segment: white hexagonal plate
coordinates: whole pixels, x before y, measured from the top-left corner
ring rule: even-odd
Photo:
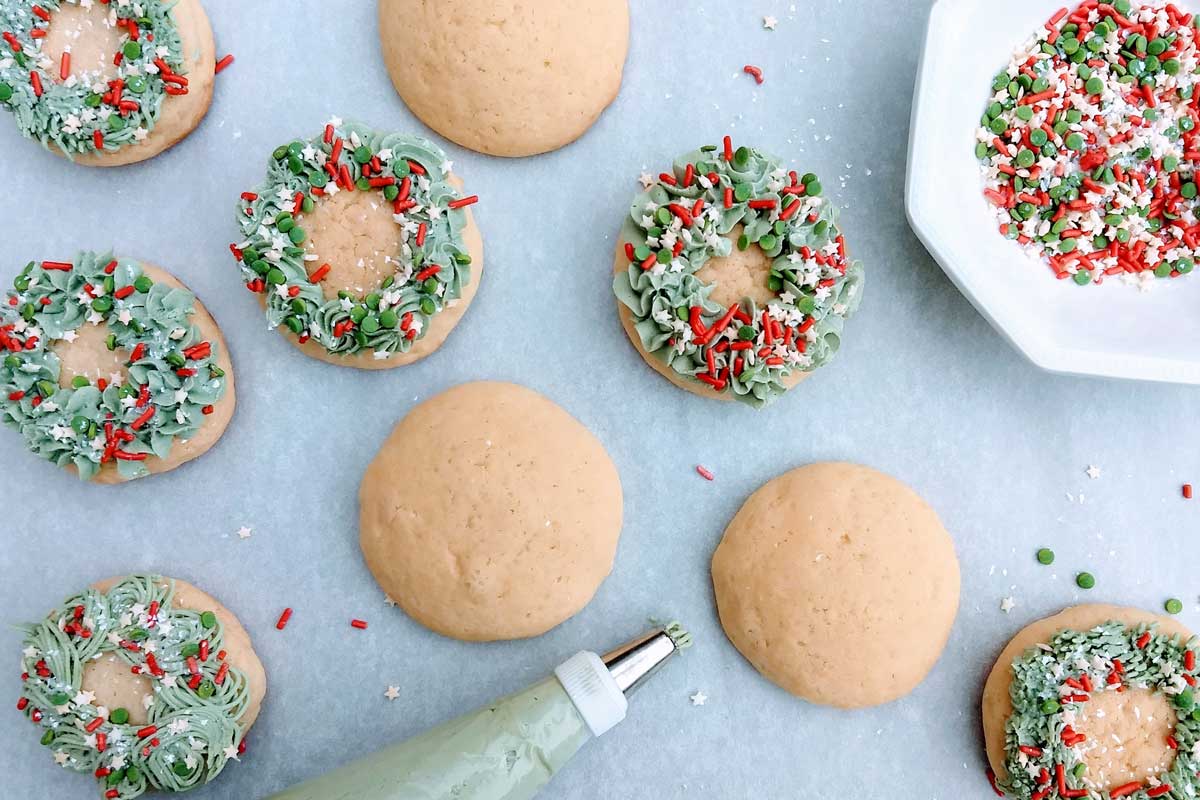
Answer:
[[[1200,273],[1157,281],[1148,293],[1110,278],[1104,285],[1081,287],[1055,278],[1047,265],[1030,259],[1018,245],[1003,238],[983,192],[973,138],[995,73],[1007,63],[1012,52],[1063,4],[1060,0],[1025,0],[1002,4],[991,0],[939,0],[933,6],[914,99],[905,202],[912,227],[945,272],[982,315],[1021,352],[1040,367],[1057,372],[1183,383],[1200,384]]]

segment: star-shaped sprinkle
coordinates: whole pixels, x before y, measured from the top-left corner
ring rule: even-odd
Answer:
[[[704,706],[709,697],[701,691],[699,691],[689,697],[693,706]]]
[[[61,766],[65,767],[69,759],[68,754],[62,751],[56,751],[54,755],[54,759],[55,763]]]
[[[1100,478],[1102,473],[1101,469],[1094,465],[1089,465],[1086,471],[1087,476],[1094,480]]]
[[[40,652],[36,647],[29,645],[22,651],[24,656],[31,659],[37,657]]]
[[[390,595],[385,595],[385,603],[390,607],[396,607],[397,601],[393,599]]]
[[[1001,600],[1000,607],[1001,611],[1006,614],[1010,613],[1015,608],[1016,604],[1015,600],[1011,597],[1006,597]]]
[[[654,185],[655,179],[650,173],[644,172],[639,176],[639,181],[643,187],[643,188],[648,189]]]
[[[238,757],[238,748],[234,745],[224,748],[223,752],[224,756],[228,759],[236,760],[240,760]]]
[[[390,701],[394,701],[400,696],[400,691],[398,687],[389,685],[383,695]]]
[[[763,17],[763,25],[764,29],[774,31],[779,21],[773,16],[768,15]]]
[[[247,539],[251,537],[252,533],[252,528],[247,526],[241,526],[237,532],[237,536],[241,539]]]
[[[79,691],[74,698],[74,702],[78,705],[90,705],[95,700],[96,696],[94,692],[88,691]]]

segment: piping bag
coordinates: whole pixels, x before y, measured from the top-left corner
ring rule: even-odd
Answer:
[[[676,622],[638,637],[604,656],[584,650],[557,667],[554,675],[531,687],[318,778],[271,796],[268,800],[530,800],[591,738],[602,735],[625,718],[629,695],[678,651],[691,646],[691,635]]]

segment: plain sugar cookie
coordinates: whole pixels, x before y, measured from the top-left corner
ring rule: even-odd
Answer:
[[[397,425],[366,472],[360,491],[360,541],[367,565],[385,592],[416,620],[444,636],[477,641],[525,638],[542,634],[582,610],[612,568],[622,523],[622,492],[617,470],[597,438],[560,407],[529,389],[506,383],[483,382],[460,385],[417,406]]]
[[[789,692],[814,703],[845,709],[881,705],[908,694],[926,677],[942,653],[957,613],[961,577],[953,543],[933,510],[910,488],[883,473],[854,464],[824,463],[796,469],[768,483],[749,498],[727,528],[711,564],[721,624],[733,644],[763,675]]]
[[[214,86],[215,46],[209,21],[200,0],[143,0],[135,4],[63,0],[0,0],[0,27],[5,33],[7,58],[0,58],[0,106],[12,110],[22,134],[85,166],[118,166],[149,159],[180,141],[199,125],[210,105]]]
[[[557,149],[582,136],[619,92],[629,39],[629,9],[627,0],[592,0],[575,4],[550,0],[379,0],[379,24],[384,61],[397,91],[415,115],[441,135],[472,150],[496,156],[529,156]]]
[[[675,385],[706,397],[736,400],[758,409],[776,400],[834,357],[840,348],[845,323],[861,304],[864,267],[848,256],[835,205],[824,198],[818,177],[787,170],[779,159],[748,147],[735,148],[727,135],[720,147],[711,144],[677,159],[669,172],[641,177],[643,191],[634,198],[619,232],[614,265],[613,289],[624,331],[646,362]]]
[[[1177,752],[1191,754],[1200,740],[1200,722],[1195,693],[1197,648],[1191,632],[1177,621],[1137,609],[1100,605],[1078,606],[1032,624],[1017,634],[1002,652],[988,678],[981,701],[987,755],[997,783],[1015,800],[1030,800],[1047,790],[1107,792],[1106,797],[1153,798],[1157,790],[1170,796],[1194,796],[1200,785],[1194,769],[1175,757]],[[1175,791],[1156,789],[1165,784]]]
[[[231,760],[240,758],[244,736],[257,717],[266,691],[266,674],[247,633],[235,616],[216,600],[190,584],[153,574],[108,579],[67,599],[39,622],[25,626],[21,657],[24,677],[17,709],[41,730],[41,743],[52,752],[55,764],[94,777],[107,797],[134,798],[149,790],[183,792],[214,780]]]
[[[154,265],[105,253],[82,252],[72,260],[29,262],[16,278],[0,313],[0,421],[22,434],[30,451],[93,482],[111,484],[172,470],[209,450],[225,432],[235,409],[234,377],[227,347],[214,318],[180,281]]]
[[[271,155],[265,180],[255,190],[241,193],[237,218],[244,238],[231,246],[247,288],[257,295],[269,321],[305,354],[328,363],[365,369],[386,369],[410,364],[436,352],[465,314],[478,291],[483,269],[483,241],[470,209],[479,197],[466,196],[443,151],[425,138],[381,132],[334,117],[317,136],[280,145]]]

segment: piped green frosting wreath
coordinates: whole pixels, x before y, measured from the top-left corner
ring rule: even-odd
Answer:
[[[13,112],[20,132],[48,147],[53,144],[66,155],[113,152],[125,146],[142,142],[151,133],[168,97],[188,94],[188,81],[184,74],[182,43],[172,9],[175,3],[162,0],[106,3],[109,23],[121,29],[121,48],[114,55],[115,77],[107,81],[84,82],[71,73],[69,51],[56,63],[42,52],[42,46],[55,12],[65,5],[92,5],[84,0],[0,0],[0,105]]]
[[[1047,645],[1032,649],[1013,662],[1011,693],[1013,712],[1006,726],[1006,781],[998,785],[1007,795],[1024,800],[1047,800],[1051,798],[1133,798],[1195,798],[1200,785],[1200,707],[1195,690],[1197,640],[1158,634],[1155,625],[1130,627],[1112,621],[1087,631],[1060,631]],[[1083,756],[1088,744],[1086,736],[1075,731],[1070,723],[1083,704],[1098,692],[1119,691],[1126,687],[1145,689],[1168,696],[1178,716],[1170,744],[1177,751],[1170,770],[1145,784],[1131,783],[1105,792],[1089,785]]]
[[[216,778],[230,758],[237,758],[244,731],[239,721],[251,701],[246,676],[223,659],[223,627],[213,611],[200,612],[173,607],[174,582],[158,576],[139,575],[125,578],[105,592],[89,589],[65,600],[41,622],[23,627],[22,687],[17,709],[42,730],[41,743],[52,750],[56,763],[68,769],[92,774],[101,782],[104,798],[126,800],[142,795],[146,790],[185,791]],[[82,690],[84,667],[91,660],[111,654],[153,682],[153,695],[147,695],[146,725],[131,724],[129,709],[100,707],[93,692]]]
[[[29,262],[17,277],[0,310],[0,420],[23,435],[30,450],[60,466],[74,465],[81,479],[93,479],[103,466],[114,461],[121,477],[129,480],[149,474],[144,462],[151,456],[166,459],[175,441],[191,439],[226,391],[225,373],[217,364],[217,344],[203,339],[199,328],[188,319],[195,311],[195,298],[189,291],[153,281],[137,261],[84,251],[71,262]],[[126,353],[128,380],[75,377],[69,387],[59,386],[61,363],[53,348],[58,341],[73,342],[81,326],[104,324],[108,327],[107,347]]]
[[[827,363],[839,349],[845,319],[859,307],[864,274],[861,263],[848,258],[835,205],[824,198],[818,177],[787,170],[778,159],[746,146],[734,150],[727,136],[723,148],[708,146],[675,160],[672,172],[642,178],[647,190],[636,197],[621,233],[629,268],[616,274],[613,285],[617,299],[629,309],[642,347],[681,376],[707,384],[715,393],[732,392],[734,398],[757,408],[770,403],[787,391],[785,380],[796,372],[810,372]],[[729,235],[738,223],[744,227],[736,246],[742,250],[756,244],[773,263],[768,282],[775,299],[762,309],[749,299],[725,308],[709,299],[713,289],[696,275],[711,258],[729,256],[734,245]]]
[[[407,351],[428,331],[431,321],[450,303],[459,300],[471,279],[471,257],[462,235],[468,219],[465,209],[479,200],[476,196],[463,197],[450,182],[450,165],[441,149],[424,138],[396,133],[383,133],[335,118],[327,124],[323,134],[307,141],[295,140],[274,150],[265,180],[255,191],[242,193],[237,215],[244,239],[231,247],[249,291],[266,294],[266,316],[271,326],[287,328],[303,344],[311,339],[331,353],[352,356],[370,350],[379,361]],[[301,226],[303,214],[311,212],[321,199],[342,191],[375,192],[392,210],[395,223],[403,229],[402,249],[389,257],[396,270],[375,290],[358,297],[343,289],[328,298],[320,282],[330,268],[304,249],[307,233]]]

